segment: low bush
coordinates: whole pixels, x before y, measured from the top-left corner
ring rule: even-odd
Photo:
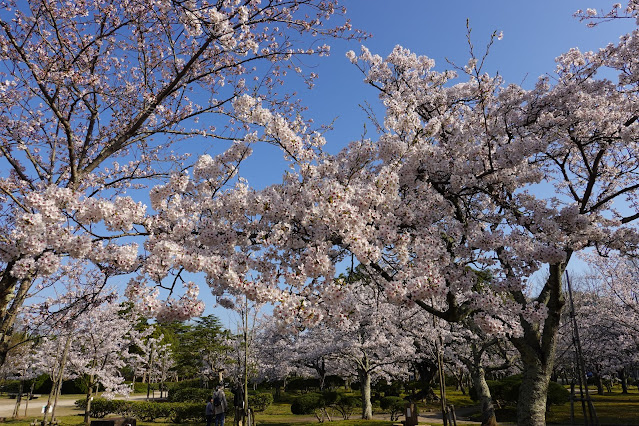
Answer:
[[[185,380],[177,382],[168,382],[165,384],[169,391],[178,389],[191,388],[201,388],[202,384],[200,379],[187,379],[189,380]]]
[[[202,403],[167,403],[171,405],[170,410],[170,420],[175,423],[180,424],[189,421],[197,422],[204,421],[204,407]]]
[[[151,422],[161,418],[169,419],[175,423],[183,423],[187,421],[193,421],[197,422],[202,420],[204,416],[204,404],[200,402],[193,403],[185,402],[126,401],[122,400],[108,400],[104,398],[94,398],[91,404],[90,416],[94,418],[103,418],[109,414],[121,415]],[[80,399],[75,402],[76,407],[82,409],[86,409],[86,399]]]
[[[357,408],[361,407],[361,399],[359,396],[340,393],[338,393],[335,400],[330,406],[340,413],[340,414],[344,420],[348,420]]]
[[[380,401],[380,408],[386,412],[390,413],[390,421],[397,421],[402,414],[406,406],[406,401],[402,398],[398,396],[385,396]]]
[[[316,410],[323,408],[325,406],[325,402],[324,398],[322,394],[316,393],[309,393],[298,396],[294,399],[291,405],[291,413],[301,415],[315,414]]]
[[[175,388],[169,390],[168,397],[169,402],[204,402],[213,394],[213,390],[209,389],[193,388]]]
[[[255,412],[261,412],[265,410],[273,403],[273,395],[268,392],[257,393],[253,394],[249,393],[249,405],[253,410]],[[232,402],[232,397],[230,401],[227,394],[227,401]]]

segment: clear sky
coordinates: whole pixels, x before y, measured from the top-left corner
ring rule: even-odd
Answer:
[[[578,47],[583,51],[596,49],[617,41],[619,36],[634,29],[636,24],[631,20],[619,20],[602,24],[594,28],[588,28],[572,15],[578,9],[594,8],[606,12],[612,8],[613,1],[539,0],[535,1],[495,0],[440,1],[420,0],[349,0],[344,2],[353,26],[373,35],[362,43],[373,52],[385,57],[398,43],[419,55],[425,55],[435,59],[438,72],[451,68],[446,59],[463,66],[469,58],[466,28],[467,18],[472,31],[471,36],[477,56],[482,55],[493,31],[503,31],[503,38],[492,46],[485,70],[492,74],[499,72],[507,83],[516,83],[530,89],[539,76],[553,72],[555,58],[572,47]],[[307,62],[319,76],[314,88],[308,92],[300,84],[300,96],[308,110],[307,115],[318,123],[329,123],[335,119],[334,130],[327,134],[326,151],[336,152],[349,142],[361,137],[367,118],[359,105],[368,102],[378,109],[379,119],[383,118],[376,91],[362,82],[363,75],[344,55],[349,49],[359,53],[360,43],[331,40],[331,56]],[[250,184],[258,187],[277,182],[283,173],[284,163],[278,160],[280,153],[275,147],[260,147],[242,169],[242,175],[248,178]],[[207,313],[213,312],[221,317],[226,326],[234,324],[219,308],[212,311],[207,288],[201,288],[201,295],[207,303]]]
[[[467,18],[472,30],[471,36],[477,57],[482,55],[493,31],[503,31],[503,39],[492,46],[485,68],[491,74],[499,72],[507,83],[516,83],[528,88],[532,87],[540,75],[554,72],[554,58],[572,47],[578,47],[582,50],[592,50],[617,41],[619,36],[634,29],[634,21],[625,19],[602,24],[594,28],[587,28],[585,24],[572,16],[577,9],[595,8],[606,12],[612,7],[613,1],[538,0],[534,2],[528,1],[485,0],[481,1],[379,0],[346,0],[347,14],[353,26],[373,35],[362,43],[374,53],[385,57],[398,43],[419,55],[425,55],[435,59],[438,72],[451,68],[446,59],[464,66],[469,58],[466,30]],[[306,61],[320,77],[311,91],[301,86],[295,87],[308,110],[307,115],[319,123],[327,124],[335,120],[334,130],[327,134],[326,151],[336,152],[349,142],[360,138],[368,121],[359,105],[369,102],[375,107],[380,119],[384,116],[375,90],[362,82],[362,74],[344,55],[349,50],[360,51],[360,42],[327,40],[331,47],[331,57]],[[252,185],[261,186],[279,180],[282,174],[283,163],[278,161],[280,154],[276,147],[256,148],[256,154],[243,166],[243,173]],[[374,137],[370,130],[367,136]]]

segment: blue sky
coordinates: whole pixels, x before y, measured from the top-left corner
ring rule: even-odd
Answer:
[[[352,0],[344,2],[353,26],[373,35],[362,43],[373,52],[384,57],[398,44],[420,55],[425,55],[435,59],[438,72],[451,68],[446,59],[463,66],[469,58],[469,49],[466,37],[466,19],[470,21],[471,35],[477,56],[482,55],[493,31],[503,31],[504,37],[493,45],[484,70],[502,75],[507,83],[518,83],[530,89],[539,76],[554,71],[554,58],[572,47],[578,47],[582,50],[592,50],[617,41],[619,36],[635,28],[632,20],[619,20],[590,28],[571,15],[578,9],[594,8],[608,12],[614,2],[608,1],[541,0],[534,2],[512,1],[460,1],[438,2],[426,0]],[[348,50],[360,51],[360,42],[327,40],[331,47],[331,57],[306,61],[320,77],[311,91],[302,85],[284,88],[288,90],[298,90],[307,109],[307,116],[313,118],[317,124],[335,121],[334,130],[326,135],[328,143],[325,148],[328,152],[336,152],[350,142],[361,137],[365,124],[369,124],[369,137],[373,137],[371,126],[359,105],[368,102],[374,106],[381,120],[383,112],[379,104],[376,91],[362,82],[362,73],[344,57]],[[250,183],[259,187],[279,180],[283,171],[284,163],[278,160],[281,156],[276,147],[257,147],[255,155],[243,167],[243,175],[248,178]]]
[[[633,20],[618,20],[590,28],[571,15],[578,9],[594,8],[608,12],[614,1],[539,0],[535,2],[525,1],[480,1],[378,0],[351,0],[343,2],[348,9],[347,15],[355,28],[371,33],[372,37],[362,42],[370,51],[385,57],[398,43],[419,55],[426,55],[436,60],[436,70],[451,69],[446,58],[462,66],[467,62],[469,49],[466,37],[466,19],[470,21],[471,36],[477,55],[482,55],[493,31],[503,31],[503,39],[492,46],[485,70],[492,74],[499,72],[507,83],[518,83],[529,89],[536,81],[538,76],[553,72],[555,58],[572,47],[579,47],[582,51],[593,50],[618,41],[619,36],[636,28]],[[360,43],[352,41],[329,41],[332,56],[307,62],[320,77],[310,92],[301,86],[291,88],[299,91],[304,104],[308,109],[307,115],[318,123],[329,123],[335,119],[334,130],[327,134],[326,151],[336,152],[349,142],[360,138],[367,120],[359,105],[368,102],[374,106],[381,120],[383,112],[379,105],[376,91],[362,82],[362,73],[344,57],[348,49],[359,53]],[[252,185],[259,187],[277,182],[283,173],[284,162],[278,161],[280,154],[275,147],[257,147],[252,158],[242,166],[242,173]],[[225,325],[234,328],[234,321],[220,309],[212,310],[207,288],[201,288],[201,295],[207,303],[207,312],[219,315]]]

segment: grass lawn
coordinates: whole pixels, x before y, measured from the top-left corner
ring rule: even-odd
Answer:
[[[628,425],[639,426],[639,393],[635,386],[628,395],[623,395],[620,388],[615,388],[612,393],[608,393],[604,395],[591,395],[601,425]],[[301,416],[291,414],[289,403],[274,403],[263,412],[256,414],[256,424],[260,426],[316,426],[320,424],[314,416],[310,415]],[[357,410],[350,420],[342,420],[338,414],[332,417],[334,421],[324,423],[332,426],[389,426],[393,424],[385,414],[384,419],[366,420],[357,419],[359,413]],[[57,417],[61,425],[75,426],[83,424],[82,412],[74,407],[60,407],[57,411]],[[547,416],[548,425],[570,425],[570,403],[560,406],[553,406]],[[448,404],[454,404],[457,412],[464,411],[469,412],[470,406],[477,406],[468,396],[464,396],[460,392],[449,389],[447,393]],[[419,402],[420,413],[439,412],[440,407],[438,402],[426,404]],[[30,416],[24,419],[11,420],[7,419],[5,424],[15,426],[29,426],[36,416]],[[513,421],[514,410],[504,410],[497,413],[497,419],[501,422]],[[138,426],[174,426],[174,423],[159,420],[155,422],[138,422]],[[575,424],[583,424],[580,401],[575,401]],[[75,395],[69,395],[62,398],[76,400],[81,396]],[[232,417],[227,417],[227,424],[232,426]],[[202,425],[203,421],[195,423],[185,423],[189,425]],[[375,413],[379,414],[378,408]]]
[[[601,425],[639,425],[639,392],[636,387],[629,389],[629,394],[625,395],[621,393],[620,387],[615,387],[612,393],[606,393],[602,395],[591,394],[591,398]],[[547,422],[550,424],[570,424],[570,403],[565,405],[552,407],[551,412],[547,414]],[[583,416],[581,402],[577,400],[574,407],[575,413],[575,424],[583,424]]]

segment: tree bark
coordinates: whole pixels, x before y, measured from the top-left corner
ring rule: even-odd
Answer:
[[[604,395],[604,388],[603,381],[602,377],[600,373],[597,373],[595,377],[596,384],[597,388],[597,391],[598,395]]]
[[[542,426],[546,424],[545,418],[548,386],[551,372],[547,365],[530,362],[524,362],[524,367],[522,377],[522,383],[520,389],[517,407],[517,424],[521,426]]]
[[[618,372],[621,383],[622,389],[622,394],[628,394],[628,383],[626,371],[625,367]]]
[[[520,354],[523,366],[522,379],[517,406],[517,425],[522,426],[542,426],[546,424],[545,419],[548,385],[552,372],[561,314],[565,302],[565,298],[562,290],[562,277],[567,263],[549,264],[549,276],[536,301],[549,309],[542,329],[539,324],[532,324],[522,317],[523,335],[519,337],[511,339],[513,344]],[[519,292],[512,295],[520,302],[526,304],[526,297]]]
[[[19,280],[12,276],[10,272],[15,262],[9,262],[2,274],[0,281],[0,366],[4,366],[8,353],[12,347],[13,327],[19,311],[22,306],[30,288],[32,281],[29,279]]]
[[[29,390],[28,396],[25,402],[25,409],[24,416],[26,417],[27,415],[29,403],[30,400],[33,395],[35,386],[35,379],[34,377],[31,381],[30,392]]]
[[[360,384],[361,389],[362,407],[362,419],[370,420],[372,417],[371,389],[371,381],[370,372],[364,368],[360,368],[358,372],[358,377]]]
[[[482,426],[496,426],[497,424],[494,407],[490,390],[485,379],[485,370],[481,367],[477,367],[473,369],[472,374],[473,385],[481,405],[482,417]]]
[[[43,424],[47,425],[47,416],[50,407],[51,409],[51,420],[54,420],[55,410],[57,405],[58,399],[60,393],[69,350],[72,342],[72,337],[68,335],[60,361],[60,365],[58,374],[52,384],[52,389],[49,396],[45,410],[43,421]],[[53,404],[51,407],[51,400],[53,397]]]
[[[92,375],[91,374],[89,383],[87,387],[86,402],[84,417],[84,422],[85,424],[89,424],[89,418],[91,406],[92,397],[93,391],[94,375]]]
[[[24,381],[22,379],[19,384],[18,393],[16,397],[16,402],[15,404],[13,413],[12,418],[14,418],[18,417],[20,408],[23,390],[23,385]]]

